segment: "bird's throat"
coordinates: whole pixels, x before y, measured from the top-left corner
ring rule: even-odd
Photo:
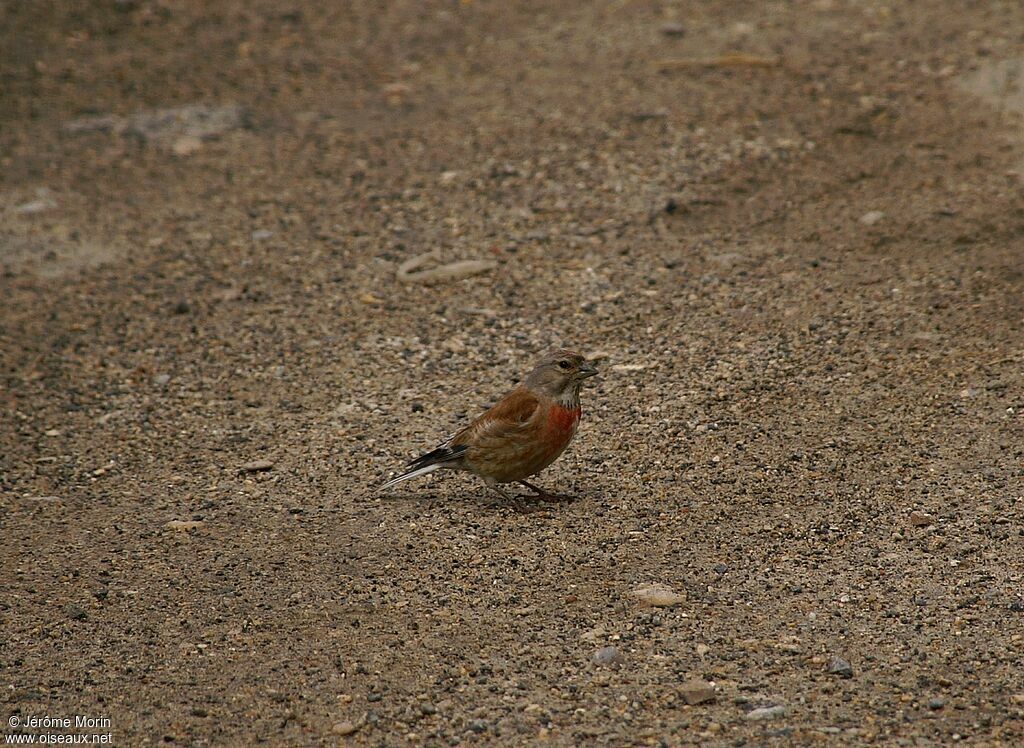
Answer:
[[[579,411],[581,407],[580,394],[580,388],[578,384],[576,386],[570,387],[553,398],[556,406],[560,408],[572,411]]]

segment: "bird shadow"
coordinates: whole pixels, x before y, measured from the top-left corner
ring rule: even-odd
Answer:
[[[451,495],[444,495],[440,492],[420,492],[388,493],[380,494],[380,498],[386,501],[405,504],[422,505],[432,505],[441,503],[445,506],[457,505],[481,513],[491,514],[498,513],[514,516],[553,516],[556,512],[591,498],[582,496],[573,491],[572,498],[562,501],[540,501],[529,491],[517,492],[512,495],[530,510],[523,511],[497,497],[459,492]]]

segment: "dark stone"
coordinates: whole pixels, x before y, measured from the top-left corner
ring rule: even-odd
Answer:
[[[854,673],[853,669],[850,663],[841,657],[833,657],[826,668],[829,674],[835,675],[841,678],[848,679],[853,677]]]

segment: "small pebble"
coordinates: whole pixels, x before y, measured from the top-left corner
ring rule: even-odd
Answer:
[[[868,226],[872,226],[880,222],[886,215],[881,211],[875,211],[870,211],[860,217],[859,222],[863,225]]]
[[[359,726],[350,721],[343,721],[335,723],[332,727],[332,732],[343,736],[350,735],[358,731]]]
[[[641,603],[655,607],[670,607],[686,601],[686,595],[677,593],[671,588],[665,585],[659,584],[650,584],[641,586],[629,593]]]
[[[609,646],[598,649],[592,656],[592,660],[595,664],[602,665],[609,665],[618,663],[622,661],[622,655],[616,647]]]
[[[775,719],[786,715],[786,707],[781,705],[774,706],[757,708],[747,713],[744,718],[750,721],[765,721]]]
[[[487,725],[484,721],[480,720],[474,720],[469,723],[469,728],[473,733],[481,734],[487,731]]]
[[[672,37],[679,37],[684,36],[686,30],[683,24],[676,22],[669,22],[661,26],[661,34]]]
[[[934,519],[930,514],[919,511],[913,511],[909,516],[909,520],[912,525],[916,527],[923,527],[928,526],[934,523]]]
[[[203,141],[198,137],[186,135],[177,139],[172,143],[171,148],[174,155],[181,157],[187,157],[197,152],[203,148]]]
[[[694,705],[714,701],[716,697],[714,686],[712,684],[700,679],[691,679],[680,686],[679,691],[680,695],[687,704]]]
[[[852,666],[848,661],[840,657],[833,657],[829,662],[826,669],[827,673],[846,679],[852,678],[854,674]]]
[[[940,698],[933,698],[928,701],[927,705],[930,710],[938,710],[942,709],[945,705],[944,699]]]

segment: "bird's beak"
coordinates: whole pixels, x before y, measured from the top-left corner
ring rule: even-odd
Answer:
[[[578,375],[580,379],[588,378],[597,375],[598,371],[596,367],[589,363],[585,363],[580,367]]]

